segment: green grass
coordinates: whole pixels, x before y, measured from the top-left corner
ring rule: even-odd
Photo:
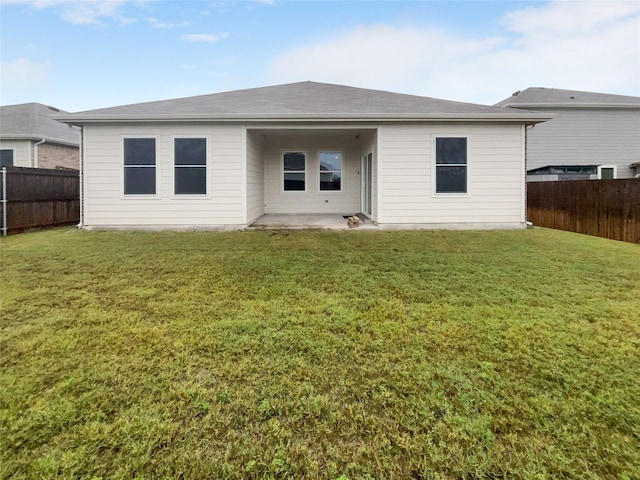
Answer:
[[[506,478],[640,479],[640,246],[545,229],[504,232],[309,232],[159,233],[87,232],[63,229],[14,236],[1,241],[2,270],[0,340],[0,478],[192,478],[445,479]]]

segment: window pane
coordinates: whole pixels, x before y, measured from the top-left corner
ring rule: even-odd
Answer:
[[[156,171],[155,167],[125,167],[124,172],[124,194],[156,194]]]
[[[155,139],[151,138],[124,138],[124,165],[155,165],[156,161],[156,148]]]
[[[305,171],[305,154],[297,152],[284,153],[284,171]]]
[[[341,174],[336,172],[329,173],[325,173],[321,172],[320,175],[320,190],[341,190]]]
[[[601,168],[601,179],[614,179],[614,169],[612,168]]]
[[[175,169],[175,194],[206,194],[206,167],[179,167]]]
[[[466,166],[436,166],[436,193],[467,193],[467,171]]]
[[[284,191],[305,191],[305,173],[284,173]]]
[[[14,153],[12,149],[2,149],[4,150],[0,150],[0,167],[8,167],[13,166],[14,158],[13,160],[13,155]]]
[[[320,152],[319,156],[320,164],[320,171],[342,171],[342,152]]]
[[[467,138],[459,138],[441,137],[436,139],[436,164],[467,164]]]
[[[181,138],[179,139],[175,139],[175,165],[206,165],[206,139],[202,138]]]

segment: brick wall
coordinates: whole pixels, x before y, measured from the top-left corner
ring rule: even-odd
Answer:
[[[79,169],[79,148],[68,146],[49,143],[45,143],[37,147],[38,168],[43,168],[52,169],[64,167],[65,168]]]

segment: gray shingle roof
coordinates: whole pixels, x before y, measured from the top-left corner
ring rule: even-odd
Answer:
[[[78,128],[73,128],[52,118],[51,116],[67,113],[60,110],[37,103],[27,103],[14,105],[0,106],[0,139],[23,139],[38,140],[45,139],[53,142],[77,146],[80,142],[80,134]]]
[[[347,119],[354,120],[398,117],[423,119],[434,118],[495,118],[524,119],[528,114],[504,108],[450,101],[418,96],[314,82],[301,82],[289,84],[218,93],[207,95],[127,105],[88,111],[59,117],[65,121],[76,122],[106,120],[192,119],[221,119],[232,120],[245,119],[276,120],[289,119],[322,120]],[[530,114],[544,120],[540,114]]]
[[[640,107],[640,97],[629,96],[591,92],[538,87],[531,87],[521,91],[515,92],[512,96],[497,103],[496,106],[510,106],[526,108],[548,105],[563,106],[574,106],[578,107],[583,106],[636,106]]]

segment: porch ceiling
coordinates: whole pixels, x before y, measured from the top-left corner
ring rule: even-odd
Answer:
[[[316,128],[312,127],[308,128],[291,128],[287,127],[279,128],[276,127],[272,128],[247,128],[249,132],[268,137],[293,136],[300,135],[308,135],[332,137],[353,137],[373,134],[376,130],[375,128]]]

